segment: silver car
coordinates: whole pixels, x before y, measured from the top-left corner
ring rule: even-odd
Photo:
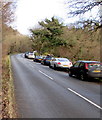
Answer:
[[[68,69],[72,66],[72,62],[71,62],[66,58],[53,58],[50,62],[49,68],[50,67],[51,68],[57,69],[58,68],[64,68]]]

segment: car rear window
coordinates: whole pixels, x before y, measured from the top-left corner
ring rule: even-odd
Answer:
[[[29,55],[33,55],[33,53],[29,53]]]
[[[58,61],[63,62],[69,62],[69,60],[67,59],[57,59]]]
[[[102,64],[98,63],[88,63],[88,67],[91,68],[95,67],[96,68],[100,68],[101,67],[102,69]]]
[[[33,53],[29,53],[29,55],[33,55]]]
[[[42,59],[42,57],[40,56],[37,58]]]
[[[45,59],[50,60],[52,59],[52,57],[48,57]]]

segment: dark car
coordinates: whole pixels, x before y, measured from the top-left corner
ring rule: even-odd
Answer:
[[[43,58],[41,62],[41,64],[46,65],[50,65],[50,61],[52,60],[52,56],[47,56]]]
[[[42,62],[40,61],[44,58],[41,56],[37,56],[34,58],[34,62]]]
[[[78,61],[71,67],[70,67],[69,71],[69,75],[70,77],[74,75],[82,80],[85,80],[91,78],[102,78],[102,63],[101,63],[97,61]]]

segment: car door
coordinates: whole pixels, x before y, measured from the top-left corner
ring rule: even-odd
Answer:
[[[85,72],[85,63],[84,62],[80,62],[78,69],[78,71],[77,75],[81,76],[80,75],[80,74]]]
[[[77,75],[79,71],[78,72],[80,62],[76,62],[71,68],[71,70],[72,74]]]

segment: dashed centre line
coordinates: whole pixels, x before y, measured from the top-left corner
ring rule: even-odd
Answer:
[[[89,103],[93,105],[99,109],[102,110],[102,107],[101,107],[87,98],[75,91],[70,88],[67,88],[69,91],[75,94]],[[39,71],[40,73],[52,80],[54,80],[54,79],[40,70]],[[28,63],[33,69],[35,67],[33,66],[32,65]]]
[[[43,72],[39,70],[40,74],[41,73],[50,79],[53,80],[53,78]]]
[[[83,96],[75,91],[69,88],[67,88],[68,90],[72,92],[86,101],[93,105],[101,110],[102,110],[102,108],[98,105],[87,98]]]

